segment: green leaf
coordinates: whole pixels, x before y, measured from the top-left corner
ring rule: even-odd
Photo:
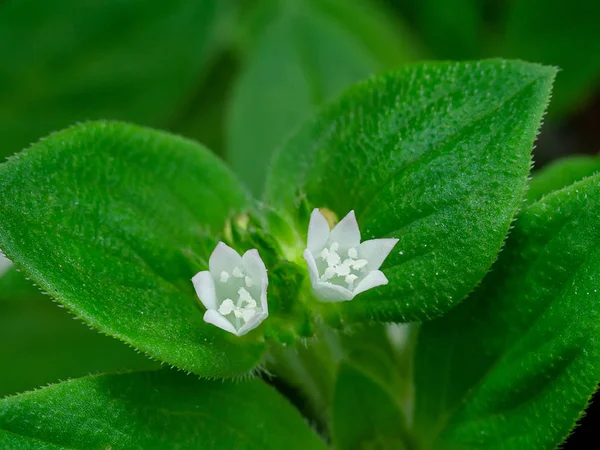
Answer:
[[[415,376],[416,384],[416,404],[415,423],[423,448],[454,449],[470,448],[505,449],[553,448],[565,438],[582,413],[600,378],[600,308],[600,256],[598,244],[600,237],[600,176],[596,175],[543,198],[521,212],[499,260],[478,289],[462,304],[446,316],[423,325],[418,341]]]
[[[563,188],[586,177],[591,176],[600,171],[600,157],[580,156],[574,156],[555,161],[538,172],[535,172],[527,193],[527,202],[532,203],[539,200],[544,196],[552,192]]]
[[[560,114],[574,109],[590,99],[590,95],[599,87],[600,77],[600,41],[597,33],[598,17],[600,17],[600,2],[585,0],[575,0],[567,3],[561,0],[531,0],[525,1],[511,0],[505,34],[505,55],[558,66],[561,70],[557,77],[550,110]]]
[[[203,313],[190,280],[195,273],[208,267],[206,261],[228,216],[248,206],[248,197],[225,166],[200,145],[168,134],[126,124],[101,122],[81,125],[52,135],[0,166],[0,248],[43,289],[87,322],[105,333],[121,339],[154,358],[203,376],[224,376],[244,373],[253,368],[260,358],[263,346],[257,342],[257,332],[241,340],[203,322]]]
[[[216,0],[187,0],[163,1],[121,0],[117,2],[83,2],[76,0],[62,0],[50,2],[43,0],[9,1],[0,2],[0,60],[6,61],[0,74],[0,125],[1,155],[7,155],[19,151],[42,136],[78,121],[93,119],[113,119],[133,121],[147,125],[167,126],[198,83],[204,69],[209,39],[217,4]]]
[[[88,377],[65,382],[37,391],[0,400],[0,429],[32,441],[30,445],[11,447],[16,449],[37,448],[36,443],[71,448],[99,449],[114,448],[175,449],[188,448],[246,450],[256,449],[325,450],[326,446],[314,433],[295,409],[271,387],[256,379],[240,382],[206,381],[172,371],[157,371]]]
[[[353,88],[302,128],[277,154],[267,183],[266,202],[296,218],[300,200],[306,198],[315,207],[327,207],[340,218],[351,210],[356,212],[363,239],[394,237],[400,240],[382,267],[389,280],[388,285],[366,293],[351,302],[327,306],[330,312],[337,308],[349,320],[377,319],[396,321],[413,321],[442,313],[462,300],[483,277],[496,257],[524,194],[530,163],[530,153],[548,98],[555,71],[551,68],[522,62],[488,60],[474,63],[431,63],[415,65],[372,79]],[[306,229],[298,229],[299,236],[306,235]]]
[[[228,156],[234,170],[256,195],[262,191],[267,167],[274,151],[290,133],[324,101],[334,97],[351,84],[385,68],[388,61],[379,61],[380,54],[371,49],[382,49],[378,44],[364,45],[357,27],[363,27],[362,36],[370,35],[375,31],[371,22],[354,20],[358,14],[351,14],[358,9],[364,13],[366,6],[356,6],[350,9],[336,1],[321,1],[297,2],[293,5],[280,6],[267,26],[261,23],[261,34],[241,75],[234,93],[228,125]],[[383,25],[381,29],[382,40],[387,40],[391,27]],[[394,56],[398,64],[408,59]],[[407,47],[399,44],[396,49],[402,49]],[[336,14],[343,9],[345,14]],[[401,55],[409,52],[400,50]]]
[[[48,297],[43,298],[39,292],[37,297],[5,300],[0,298],[0,367],[0,397],[36,388],[71,377],[84,376],[91,373],[106,372],[128,369],[148,369],[157,367],[158,363],[149,360],[117,340],[102,335],[96,331],[92,330],[52,303]]]
[[[380,385],[364,373],[347,364],[342,364],[340,367],[334,393],[332,419],[332,429],[334,446],[338,450],[346,450],[408,449],[405,418],[403,413],[391,395]]]

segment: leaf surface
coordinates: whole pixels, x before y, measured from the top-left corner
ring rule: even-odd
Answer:
[[[325,450],[326,446],[314,433],[295,409],[272,388],[257,379],[238,382],[206,381],[172,371],[163,371],[94,376],[68,381],[36,391],[0,400],[0,429],[13,435],[13,449],[48,448],[123,449],[128,448],[165,449],[200,448],[210,450],[281,450]],[[0,434],[0,442],[9,435]]]
[[[600,171],[600,157],[580,156],[574,156],[565,158],[555,161],[534,174],[527,193],[527,202],[532,203],[539,200],[545,195],[549,194],[554,191],[559,190],[586,177],[591,176]]]
[[[596,175],[544,197],[526,208],[520,213],[500,258],[482,284],[467,300],[445,316],[423,325],[419,336],[415,364],[416,396],[415,421],[422,448],[449,449],[477,448],[506,449],[554,448],[564,440],[582,413],[600,378],[600,307],[600,256],[598,244],[600,237],[600,177]]]
[[[377,319],[396,321],[412,321],[443,313],[463,299],[483,277],[495,259],[523,196],[529,171],[531,148],[547,103],[555,69],[522,62],[489,60],[475,63],[429,63],[416,65],[377,77],[353,87],[306,125],[278,151],[268,180],[265,201],[295,218],[302,197],[315,207],[327,207],[340,218],[355,210],[363,239],[394,237],[400,240],[382,267],[389,280],[388,285],[360,295],[357,299],[337,306],[345,317],[352,320]],[[306,237],[306,228],[297,231]]]
[[[207,269],[207,261],[227,218],[248,206],[248,196],[225,166],[200,145],[168,134],[126,124],[98,122],[81,125],[52,135],[0,166],[0,248],[42,288],[84,320],[104,333],[117,337],[154,358],[198,375],[223,376],[244,373],[253,368],[260,358],[262,347],[255,334],[239,339],[203,322],[204,309],[200,306],[190,280],[198,271]]]

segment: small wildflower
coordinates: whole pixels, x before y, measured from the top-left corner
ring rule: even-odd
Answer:
[[[332,302],[352,300],[355,296],[369,289],[388,283],[387,277],[378,269],[399,240],[394,238],[369,240],[361,243],[361,237],[354,211],[350,211],[331,231],[326,219],[316,208],[311,215],[308,232],[307,248],[303,255],[307,263],[312,286],[318,298],[323,301]]]
[[[242,257],[233,249],[220,241],[209,258],[209,270],[200,272],[194,276],[192,280],[198,297],[207,310],[204,316],[204,321],[238,336],[242,336],[258,326],[268,316],[267,293],[268,280],[266,268],[256,249],[249,250]]]

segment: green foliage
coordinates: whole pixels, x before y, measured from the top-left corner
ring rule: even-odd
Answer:
[[[518,57],[524,59],[557,66],[562,69],[556,79],[556,87],[550,110],[563,113],[588,101],[590,94],[600,86],[600,39],[598,39],[598,17],[600,17],[600,1],[578,0],[567,2],[560,0],[512,0],[509,4],[508,17],[506,29],[506,47],[503,57]]]
[[[598,218],[600,214],[600,177],[596,175],[542,198],[522,211],[497,263],[478,289],[462,304],[446,316],[423,325],[418,341],[416,360],[416,426],[423,448],[450,449],[472,448],[501,449],[553,448],[561,442],[573,427],[600,379],[600,344],[597,338],[600,331],[600,266]]]
[[[114,339],[102,335],[86,326],[45,297],[39,295],[34,298],[0,299],[0,367],[0,397],[32,389],[70,377],[84,376],[92,373],[132,369],[148,369],[157,367],[158,363],[150,361],[127,346]]]
[[[390,393],[384,388],[364,373],[348,364],[342,364],[339,371],[334,393],[332,419],[332,427],[334,446],[337,450],[381,450],[393,448],[400,450],[410,448],[407,441],[406,422],[404,415]]]
[[[206,261],[229,215],[248,207],[248,197],[227,169],[203,147],[190,141],[163,133],[125,124],[100,122],[81,125],[52,135],[0,166],[0,217],[0,248],[42,288],[84,320],[105,333],[121,339],[150,356],[185,370],[207,376],[222,376],[245,373],[254,367],[260,358],[262,345],[251,337],[234,342],[220,330],[203,322],[203,314],[190,280],[195,273],[207,267]]]
[[[412,58],[411,51],[400,32],[396,30],[374,5],[363,1],[349,3],[338,0],[314,0],[305,2],[275,2],[254,21],[259,23],[249,26],[258,36],[235,89],[228,126],[228,156],[234,170],[256,195],[263,189],[266,170],[273,152],[291,132],[299,126],[321,103],[336,96],[349,85],[385,68],[405,62]],[[370,18],[374,14],[377,19]]]
[[[600,171],[600,157],[580,156],[573,156],[556,161],[534,174],[527,193],[527,202],[532,203],[539,200],[544,196],[552,192],[563,188],[586,177],[591,176]]]
[[[105,449],[110,448],[175,449],[188,448],[246,450],[287,450],[326,449],[325,445],[312,431],[297,412],[275,391],[258,380],[239,382],[206,381],[171,371],[158,371],[88,377],[66,382],[37,391],[0,400],[0,429],[11,434],[0,435],[0,442],[8,442],[13,449],[64,448]]]
[[[0,3],[0,60],[4,61],[0,75],[0,155],[6,155],[19,151],[44,135],[82,120],[97,119],[118,119],[158,126],[168,126],[200,80],[209,50],[209,36],[215,17],[217,0],[189,0],[161,1],[122,0],[115,2],[82,2],[78,0],[64,0],[48,2],[44,0],[8,0]]]
[[[481,37],[483,30],[483,23],[481,15],[481,1],[477,0],[414,0],[416,25],[421,33],[421,37],[435,56],[441,59],[471,59],[482,56],[483,51]]]
[[[548,98],[555,71],[551,68],[526,63],[490,60],[476,63],[433,63],[416,65],[372,79],[351,89],[338,101],[323,110],[279,150],[268,179],[265,201],[295,217],[300,199],[306,198],[314,207],[327,207],[341,217],[351,210],[355,210],[364,239],[394,237],[400,240],[382,268],[391,283],[343,305],[327,305],[330,310],[337,306],[347,320],[371,318],[396,321],[421,319],[442,313],[462,300],[483,277],[496,257],[524,193],[530,164],[530,153]]]

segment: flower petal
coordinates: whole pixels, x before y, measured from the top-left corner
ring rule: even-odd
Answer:
[[[317,266],[314,258],[310,250],[306,249],[303,253],[303,256],[307,263],[308,271],[312,286],[314,287],[319,281],[319,275]]]
[[[259,254],[258,250],[252,249],[245,252],[242,258],[243,264],[248,274],[254,281],[262,283],[267,277],[267,270],[265,265]]]
[[[220,279],[222,272],[231,273],[235,267],[242,267],[242,257],[232,248],[228,246],[223,242],[219,242],[212,253],[209,259],[209,270],[214,279]]]
[[[396,238],[387,238],[383,239],[374,239],[366,241],[360,244],[358,251],[359,255],[359,258],[364,259],[368,261],[367,268],[372,271],[379,269],[384,261],[392,250],[398,241]]]
[[[365,291],[375,287],[388,284],[388,280],[384,273],[378,270],[376,270],[369,273],[364,279],[360,281],[353,293],[354,297]]]
[[[349,248],[358,246],[360,243],[361,236],[357,221],[355,216],[355,212],[352,210],[334,227],[330,234],[329,238],[330,242],[338,242],[342,248]]]
[[[216,326],[220,328],[233,334],[238,335],[238,332],[232,324],[223,316],[213,309],[208,309],[205,313],[203,318],[205,322]]]
[[[330,230],[329,225],[326,219],[316,207],[311,214],[308,230],[307,247],[313,254],[317,254],[325,245],[330,235]]]
[[[208,310],[213,309],[217,309],[217,302],[215,284],[212,276],[209,271],[202,271],[195,275],[192,280],[197,295],[202,303]]]
[[[328,282],[318,282],[313,287],[316,297],[323,302],[336,302],[347,301],[351,300],[354,296],[352,292],[345,288]]]
[[[268,307],[267,294],[268,282],[268,278],[265,278],[262,283],[261,289],[260,302],[260,307],[264,313],[268,314]]]
[[[258,313],[256,314],[238,330],[236,334],[239,336],[242,336],[246,334],[250,331],[258,327],[268,316],[267,311],[262,313]]]

